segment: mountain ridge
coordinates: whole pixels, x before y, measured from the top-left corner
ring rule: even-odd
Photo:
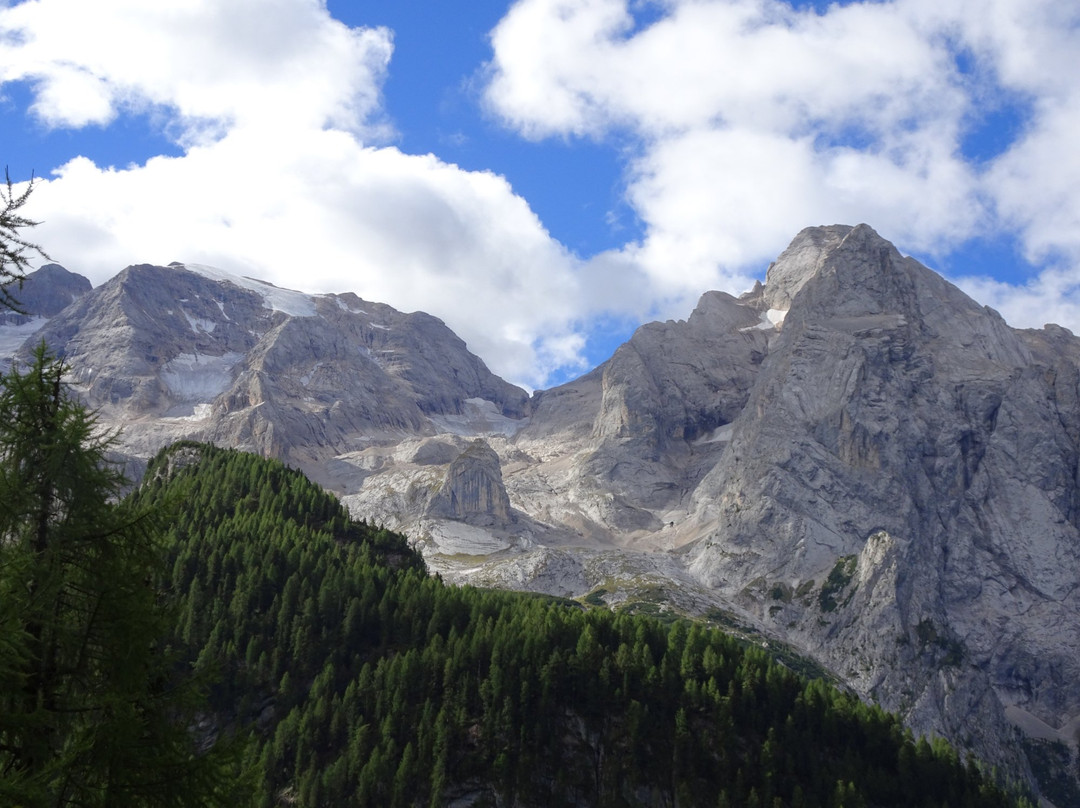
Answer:
[[[739,298],[707,291],[686,320],[645,324],[602,365],[575,381],[529,396],[495,377],[433,318],[403,315],[343,294],[291,298],[292,314],[272,307],[254,280],[238,284],[172,268],[134,268],[53,316],[39,333],[72,361],[75,385],[101,413],[104,425],[124,426],[124,450],[137,458],[178,437],[209,440],[286,458],[340,495],[353,512],[409,534],[434,569],[449,579],[581,597],[603,589],[612,604],[646,596],[699,614],[720,607],[769,636],[792,643],[838,674],[864,697],[900,711],[915,730],[937,732],[1032,781],[1030,759],[1048,734],[1076,748],[1067,730],[1080,716],[1080,557],[1080,341],[1065,329],[1018,330],[861,224],[804,229],[768,269],[765,282]]]

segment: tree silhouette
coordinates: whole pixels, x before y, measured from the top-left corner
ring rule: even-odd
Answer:
[[[38,224],[20,212],[28,201],[35,186],[35,180],[31,179],[21,193],[16,194],[9,173],[5,170],[5,190],[0,188],[0,266],[0,306],[22,313],[18,300],[11,293],[10,286],[21,287],[29,265],[28,253],[36,253],[44,258],[48,257],[41,247],[25,239],[21,232]]]

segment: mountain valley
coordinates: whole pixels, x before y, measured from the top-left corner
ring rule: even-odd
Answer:
[[[582,599],[615,607],[720,618],[762,643],[787,645],[826,669],[860,696],[897,712],[916,733],[935,733],[1043,790],[1060,808],[1080,801],[1080,340],[1059,326],[1019,331],[863,225],[804,229],[769,268],[764,282],[741,297],[707,291],[686,320],[645,324],[603,364],[575,381],[531,395],[495,376],[442,322],[424,313],[405,314],[350,294],[307,295],[195,265],[131,266],[98,288],[53,264],[30,276],[21,294],[29,315],[2,314],[0,349],[19,360],[42,338],[69,363],[71,387],[118,436],[117,448],[135,479],[158,449],[180,439],[203,441],[283,460],[337,495],[355,517],[405,533],[444,580]],[[1054,772],[1057,788],[1047,791],[1046,759],[1065,761]]]

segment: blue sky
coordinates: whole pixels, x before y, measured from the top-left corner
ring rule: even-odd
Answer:
[[[804,225],[864,222],[1021,326],[1080,325],[1080,32],[1080,7],[1057,0],[901,0],[834,4],[772,0],[479,0],[467,3],[333,0],[97,0],[0,0],[0,156],[16,181],[41,177],[30,214],[44,222],[33,235],[55,259],[99,284],[131,262],[198,261],[306,291],[341,291],[442,317],[498,374],[531,388],[545,387],[584,373],[647,319],[686,317],[702,292],[717,288],[740,294]]]

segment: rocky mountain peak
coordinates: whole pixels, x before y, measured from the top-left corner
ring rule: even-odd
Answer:
[[[305,464],[319,457],[361,448],[396,434],[435,434],[435,419],[467,419],[478,408],[494,419],[522,418],[528,411],[528,394],[494,376],[440,320],[422,313],[404,314],[382,304],[364,301],[355,295],[311,295],[199,265],[132,265],[37,326],[38,331],[14,334],[26,346],[42,338],[71,364],[75,389],[110,422],[122,425],[130,452],[143,457],[177,438],[207,439]],[[62,292],[64,278],[53,273]]]
[[[793,298],[809,279],[820,271],[826,259],[855,228],[844,225],[807,227],[799,233],[777,259],[768,268],[763,292],[766,308],[784,311],[790,309]],[[874,232],[864,225],[865,230]]]
[[[50,263],[27,275],[21,287],[14,287],[9,290],[13,293],[26,315],[8,311],[0,311],[0,323],[20,324],[28,322],[32,318],[48,318],[57,314],[92,288],[90,281],[84,277],[71,272],[58,264]]]
[[[177,437],[197,438],[284,457],[336,491],[356,514],[409,533],[443,577],[579,597],[604,589],[609,602],[658,596],[698,614],[721,609],[766,638],[792,644],[868,698],[900,712],[917,732],[935,732],[1029,782],[1043,742],[1064,743],[1075,772],[1080,690],[1080,339],[1061,327],[1020,332],[865,226],[836,225],[804,229],[768,269],[766,283],[740,298],[707,291],[687,319],[645,324],[609,360],[579,379],[531,397],[494,376],[440,320],[343,295],[305,295],[200,267],[134,267],[56,313],[39,333],[70,359],[79,389],[110,426],[122,426],[126,452],[147,455]]]
[[[721,330],[728,331],[755,327],[760,321],[760,317],[743,302],[727,293],[718,291],[710,291],[703,294],[687,321],[691,327],[701,330]]]

